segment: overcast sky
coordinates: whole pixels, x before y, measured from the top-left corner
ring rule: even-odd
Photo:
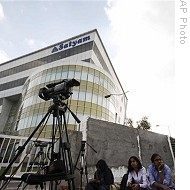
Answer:
[[[175,5],[174,1],[154,0],[149,1],[139,0],[118,0],[114,1],[104,0],[93,0],[31,1],[18,1],[0,1],[0,63],[4,62],[39,49],[93,29],[97,29],[104,44],[113,65],[125,91],[129,91],[127,94],[128,98],[127,117],[132,118],[135,123],[144,116],[148,117],[154,131],[170,135],[169,132],[175,137],[174,108],[174,72],[175,62],[174,57],[175,23]],[[159,124],[161,127],[154,127]]]

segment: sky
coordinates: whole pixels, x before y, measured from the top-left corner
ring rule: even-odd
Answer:
[[[97,29],[121,83],[123,87],[124,91],[129,91],[127,94],[128,99],[127,114],[127,118],[131,118],[134,122],[134,124],[146,115],[152,127],[152,131],[168,135],[175,137],[175,103],[175,57],[174,53],[175,47],[175,2],[171,0],[152,0],[148,1],[142,0],[78,0],[46,1],[19,1],[0,1],[0,64],[4,62],[37,50],[94,29]]]

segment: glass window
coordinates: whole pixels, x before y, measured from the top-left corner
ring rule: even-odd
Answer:
[[[45,81],[46,75],[43,75],[41,79],[41,83],[45,83]]]
[[[22,128],[23,129],[30,126],[27,125],[28,121],[28,117],[25,117],[23,120],[23,125],[21,126]]]
[[[84,71],[82,71],[81,77],[81,81],[82,80],[86,81],[87,79],[88,73]]]
[[[86,92],[86,100],[87,102],[91,102],[92,97],[92,93],[88,92]]]
[[[94,79],[94,83],[99,84],[99,80],[100,80],[99,76],[95,76]]]
[[[93,82],[94,77],[93,74],[89,73],[88,74],[88,81]]]
[[[51,74],[51,76],[50,81],[54,81],[56,78],[56,73],[55,72]]]
[[[100,77],[99,80],[100,84],[99,82],[100,86],[102,86],[104,85],[104,79]]]
[[[59,70],[56,74],[55,80],[60,80],[61,78],[61,71]]]
[[[71,69],[68,73],[68,79],[70,79],[74,78],[74,71],[71,71]]]
[[[102,105],[103,97],[102,96],[98,96],[98,105]]]
[[[20,130],[21,129],[23,125],[22,126],[23,120],[24,119],[20,119],[19,123],[18,124],[17,130]]]
[[[79,80],[81,79],[81,71],[75,71],[74,79]]]
[[[47,125],[52,125],[53,123],[53,115],[51,114],[47,122]]]
[[[92,99],[92,103],[98,104],[97,103],[98,95],[94,93],[93,92]]]
[[[104,98],[102,102],[102,106],[105,107],[107,107],[107,99]]]
[[[73,92],[72,97],[71,95],[72,100],[78,100],[79,92],[80,91],[72,90],[72,94]]]
[[[68,77],[68,70],[64,70],[63,69],[61,79],[64,80],[62,79],[67,79]]]
[[[84,101],[85,101],[85,97],[86,93],[84,91],[80,91],[79,98],[79,100]]]
[[[51,75],[49,73],[47,76],[46,74],[45,82],[49,82],[51,77]]]
[[[7,144],[8,148],[5,155],[3,163],[7,163],[10,158],[10,156],[12,152],[13,147],[13,143],[10,142]]]
[[[36,121],[37,117],[38,116],[34,115],[32,117],[31,127],[34,127],[36,125]]]
[[[71,123],[75,123],[75,119],[71,116],[73,115],[70,115],[69,120],[68,122]]]
[[[31,125],[32,119],[31,115],[29,118],[28,116],[27,125],[25,128],[29,128]]]

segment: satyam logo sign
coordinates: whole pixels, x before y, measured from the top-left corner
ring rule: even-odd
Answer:
[[[62,43],[58,45],[53,48],[51,53],[53,53],[66,49],[77,46],[79,44],[81,44],[85,42],[90,40],[90,36],[87,36],[76,40],[70,41],[67,43]]]

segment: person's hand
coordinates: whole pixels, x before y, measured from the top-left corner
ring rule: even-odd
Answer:
[[[132,187],[132,185],[129,181],[127,185],[128,187]]]
[[[164,185],[162,187],[163,190],[171,190],[168,186]]]
[[[62,185],[61,188],[61,190],[68,190],[69,189],[68,185]]]
[[[140,185],[138,184],[133,184],[132,186],[132,190],[138,190],[140,187]]]
[[[163,160],[159,166],[158,165],[158,170],[161,171],[162,171],[162,170],[164,167],[164,163]]]
[[[89,183],[96,183],[96,179],[91,179],[90,178]]]

